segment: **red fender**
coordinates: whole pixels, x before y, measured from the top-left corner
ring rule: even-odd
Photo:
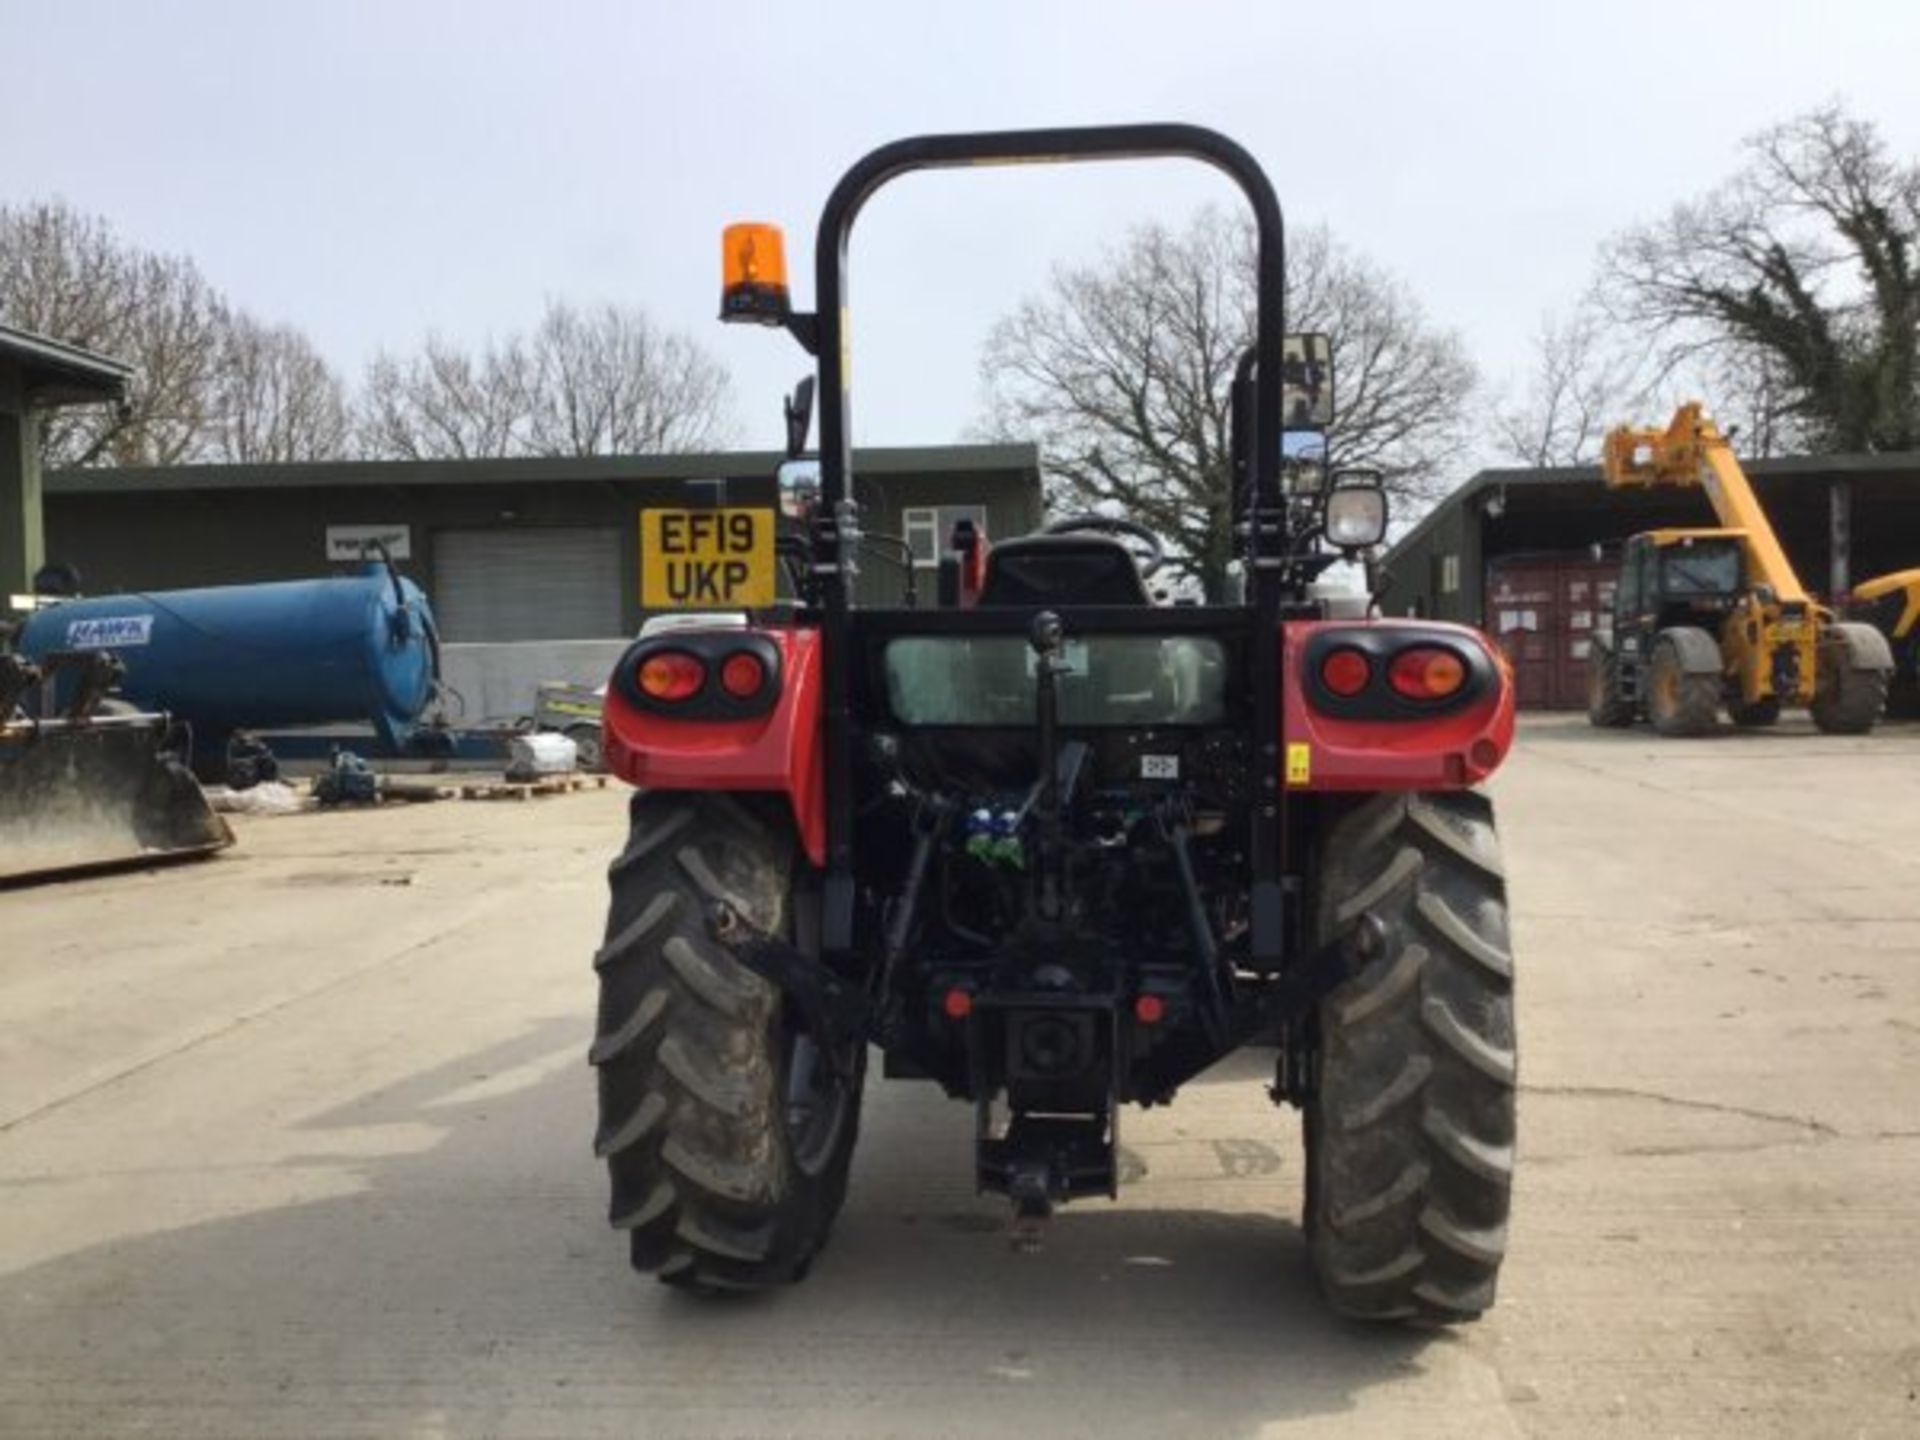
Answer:
[[[773,708],[766,714],[743,719],[674,719],[633,706],[615,683],[609,683],[603,714],[603,747],[605,767],[634,786],[656,790],[781,792],[788,796],[804,851],[817,867],[825,864],[826,844],[820,713],[819,634],[815,629],[765,628],[749,632],[770,639],[781,652],[781,691]]]
[[[1507,657],[1479,631],[1458,624],[1417,620],[1283,622],[1282,781],[1285,789],[1305,791],[1401,791],[1463,789],[1477,784],[1497,770],[1512,746],[1515,722],[1513,677]],[[1315,707],[1303,667],[1308,642],[1321,632],[1366,632],[1398,638],[1403,632],[1409,645],[1426,637],[1484,653],[1492,665],[1492,681],[1485,692],[1457,710],[1398,718],[1352,718],[1329,715]]]

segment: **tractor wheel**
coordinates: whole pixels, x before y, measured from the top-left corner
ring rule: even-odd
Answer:
[[[1655,642],[1650,659],[1647,704],[1648,716],[1659,735],[1674,737],[1693,737],[1709,734],[1716,728],[1722,682],[1720,674],[1691,673],[1684,669],[1678,644],[1663,637]]]
[[[1779,720],[1782,708],[1780,699],[1775,695],[1752,702],[1733,700],[1728,703],[1729,716],[1737,726],[1748,728],[1760,728],[1775,725]]]
[[[724,902],[745,924],[769,934],[788,935],[793,925],[792,848],[786,820],[765,818],[748,805],[720,796],[644,792],[633,799],[631,839],[608,873],[612,897],[605,942],[594,959],[601,983],[598,1026],[590,1058],[598,1072],[600,1122],[594,1149],[607,1162],[611,1183],[610,1223],[629,1233],[632,1264],[670,1284],[704,1290],[753,1289],[800,1280],[824,1242],[844,1198],[856,1134],[865,1046],[832,1057],[803,1030],[772,984],[736,961],[708,930],[709,907]]]
[[[1361,967],[1320,1005],[1318,1086],[1304,1113],[1307,1154],[1306,1231],[1311,1258],[1333,1309],[1348,1317],[1448,1323],[1472,1320],[1491,1305],[1506,1244],[1516,1125],[1516,1064],[1512,964],[1500,851],[1490,801],[1474,792],[1374,796],[1339,819],[1329,836],[1317,887],[1320,942],[1343,939]]]
[[[1619,659],[1595,643],[1589,651],[1588,682],[1588,719],[1593,726],[1601,728],[1623,728],[1631,725],[1635,717],[1634,705],[1620,695]]]
[[[1884,637],[1870,626],[1845,623],[1835,625],[1833,642],[1822,645],[1818,658],[1819,670],[1810,712],[1820,731],[1837,734],[1864,734],[1872,730],[1886,708],[1889,679],[1888,669],[1859,664],[1862,652],[1891,659]]]

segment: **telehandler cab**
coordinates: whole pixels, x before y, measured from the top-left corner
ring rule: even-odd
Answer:
[[[1610,632],[1595,636],[1589,652],[1589,720],[1597,727],[1625,727],[1644,714],[1662,736],[1699,736],[1714,731],[1723,704],[1735,724],[1749,727],[1775,724],[1784,706],[1805,706],[1821,731],[1853,734],[1871,730],[1884,708],[1893,658],[1884,637],[1870,625],[1841,621],[1805,591],[1727,439],[1696,402],[1680,406],[1667,430],[1618,427],[1605,438],[1603,473],[1608,487],[1698,486],[1706,492],[1722,528],[1655,530],[1631,537],[1625,548]]]
[[[1233,141],[1194,126],[1137,126],[922,137],[886,145],[852,166],[829,198],[817,232],[814,311],[792,311],[779,231],[759,224],[726,231],[723,318],[785,327],[818,361],[821,437],[815,485],[789,493],[805,534],[785,542],[771,510],[727,508],[699,524],[652,511],[642,578],[669,564],[710,567],[742,616],[643,637],[613,668],[604,713],[604,763],[638,788],[599,954],[597,1150],[610,1168],[612,1224],[628,1234],[633,1265],[680,1287],[731,1291],[799,1280],[822,1247],[844,1199],[870,1048],[887,1076],[929,1081],[976,1110],[972,1184],[1009,1197],[1022,1240],[1061,1202],[1116,1193],[1122,1108],[1169,1102],[1182,1084],[1241,1046],[1272,1047],[1275,1099],[1304,1109],[1307,1248],[1333,1307],[1355,1317],[1465,1321],[1491,1305],[1506,1241],[1515,1134],[1515,1034],[1505,886],[1491,803],[1473,788],[1501,763],[1513,736],[1512,678],[1495,649],[1466,627],[1337,615],[1315,580],[1383,536],[1386,502],[1376,481],[1335,472],[1330,486],[1283,488],[1283,433],[1326,424],[1325,337],[1286,337],[1281,212],[1265,174]],[[925,168],[1144,157],[1190,157],[1225,171],[1251,202],[1257,227],[1257,340],[1232,389],[1233,522],[1246,584],[1232,603],[1154,605],[1143,578],[1165,558],[1155,534],[1122,518],[1077,515],[999,544],[963,525],[941,567],[941,604],[926,608],[856,608],[852,578],[864,542],[853,492],[845,299],[849,232],[863,204],[885,182]],[[804,397],[789,435],[790,455],[804,448]],[[775,598],[779,560],[790,561],[792,597]]]

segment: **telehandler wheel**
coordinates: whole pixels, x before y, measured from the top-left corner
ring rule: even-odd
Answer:
[[[1590,649],[1588,671],[1588,717],[1591,725],[1600,728],[1623,728],[1631,725],[1635,717],[1635,705],[1620,694],[1618,658],[1595,643]]]
[[[1813,719],[1822,732],[1840,734],[1865,734],[1872,730],[1887,706],[1889,669],[1861,663],[1866,656],[1891,658],[1884,638],[1873,627],[1850,622],[1833,625],[1834,639],[1821,647],[1815,693],[1809,708]]]
[[[1730,701],[1728,705],[1729,715],[1736,725],[1747,728],[1758,728],[1771,726],[1777,723],[1781,714],[1782,706],[1778,697],[1769,697],[1754,702]]]
[[[1646,711],[1657,733],[1671,737],[1693,737],[1709,734],[1716,728],[1722,682],[1720,674],[1689,672],[1684,667],[1678,643],[1664,636],[1655,640],[1650,659]]]
[[[612,898],[605,942],[594,960],[601,984],[597,1034],[589,1056],[598,1071],[601,1122],[593,1145],[610,1170],[610,1223],[629,1232],[632,1264],[669,1284],[707,1290],[754,1289],[799,1280],[823,1245],[844,1198],[856,1134],[865,1049],[831,1057],[804,1030],[771,984],[733,959],[707,928],[708,908],[720,901],[756,930],[785,937],[793,929],[792,846],[786,817],[763,816],[751,803],[714,795],[641,793],[631,803],[631,840],[608,872]]]
[[[1310,1254],[1331,1306],[1346,1317],[1451,1323],[1473,1320],[1492,1304],[1506,1244],[1516,1125],[1513,973],[1500,851],[1490,801],[1474,792],[1374,796],[1340,818],[1328,839],[1317,884],[1318,934],[1323,943],[1343,936],[1363,961],[1359,972],[1332,992],[1320,1007],[1318,1088],[1306,1108],[1306,1229]]]

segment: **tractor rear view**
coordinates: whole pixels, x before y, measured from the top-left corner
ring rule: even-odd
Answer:
[[[1598,637],[1590,650],[1589,718],[1596,727],[1625,727],[1644,715],[1661,735],[1683,737],[1711,734],[1723,708],[1739,727],[1772,726],[1786,707],[1805,707],[1821,731],[1854,735],[1872,730],[1885,707],[1893,659],[1885,637],[1869,624],[1842,621],[1805,591],[1729,443],[1696,402],[1681,407],[1666,430],[1618,428],[1607,436],[1602,469],[1609,487],[1701,487],[1722,524],[1717,528],[1655,530],[1631,537],[1625,548],[1610,634]]]
[[[1458,625],[1376,620],[1323,599],[1322,572],[1380,541],[1387,516],[1377,477],[1337,473],[1283,486],[1284,432],[1325,426],[1332,392],[1325,338],[1286,335],[1281,213],[1267,178],[1247,152],[1210,130],[1148,126],[923,137],[882,147],[849,169],[828,201],[817,232],[814,311],[792,310],[780,232],[760,224],[727,231],[722,318],[786,328],[818,362],[821,434],[816,483],[787,493],[797,532],[766,508],[649,512],[643,578],[729,619],[645,635],[616,664],[605,696],[604,764],[638,787],[627,846],[612,865],[594,1047],[612,1224],[627,1234],[632,1264],[677,1287],[722,1292],[796,1282],[816,1260],[842,1207],[871,1054],[885,1077],[935,1085],[975,1114],[972,1160],[952,1181],[1008,1197],[1014,1238],[1031,1243],[1059,1205],[1118,1192],[1118,1140],[1127,1107],[1168,1103],[1183,1084],[1236,1049],[1262,1045],[1274,1057],[1273,1098],[1304,1111],[1306,1247],[1333,1308],[1366,1319],[1468,1320],[1491,1305],[1505,1246],[1515,1141],[1516,1048],[1505,885],[1491,802],[1473,788],[1504,760],[1514,729],[1511,676],[1488,641]],[[1121,517],[1077,515],[999,543],[962,524],[941,561],[937,607],[856,607],[854,564],[864,545],[853,483],[845,299],[849,234],[861,206],[882,184],[921,168],[1145,157],[1197,158],[1233,178],[1253,208],[1257,237],[1258,337],[1233,380],[1231,512],[1245,590],[1201,605],[1156,605],[1145,579],[1167,559],[1153,533]],[[805,447],[805,383],[788,452]]]

